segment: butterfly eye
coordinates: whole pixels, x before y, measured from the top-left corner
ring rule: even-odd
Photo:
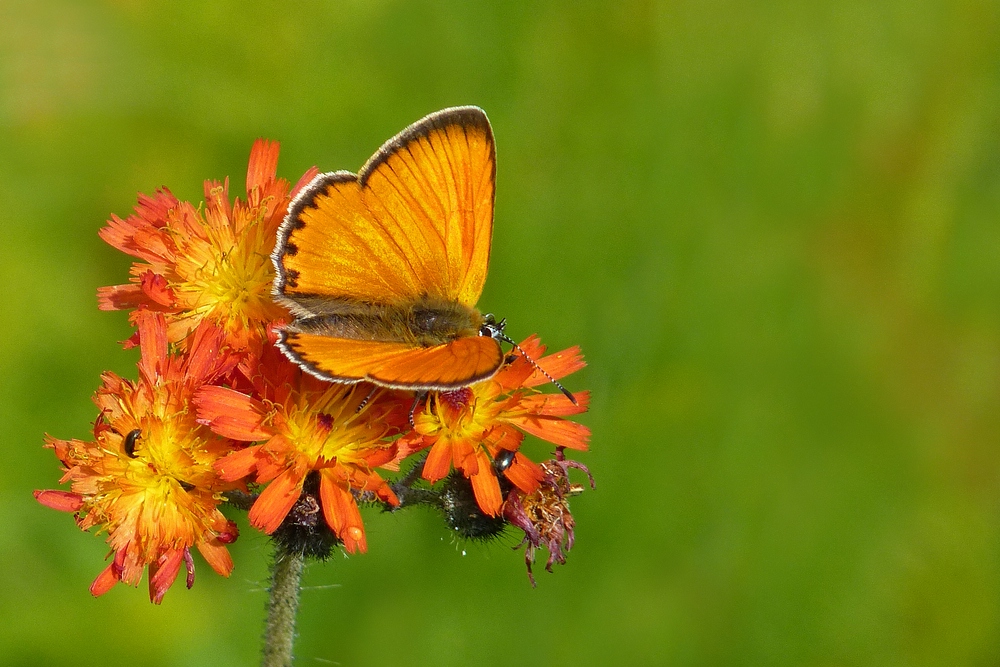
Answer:
[[[136,444],[141,435],[141,429],[134,429],[126,435],[123,441],[123,450],[126,455],[131,458],[135,458],[135,450]]]
[[[485,314],[483,317],[483,323],[480,328],[480,336],[488,336],[498,341],[507,340],[503,333],[506,323],[504,318],[497,322],[493,314]]]

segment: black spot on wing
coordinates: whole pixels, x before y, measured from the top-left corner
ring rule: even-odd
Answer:
[[[277,233],[276,244],[271,256],[275,271],[273,290],[274,295],[282,295],[286,287],[295,287],[295,278],[290,270],[286,272],[282,259],[286,255],[295,255],[298,247],[288,241],[292,233],[305,227],[305,223],[300,216],[306,208],[315,208],[314,202],[317,196],[327,193],[332,184],[342,182],[357,181],[357,175],[346,171],[320,173],[295,196],[289,206],[288,211]],[[296,249],[289,252],[290,245]]]

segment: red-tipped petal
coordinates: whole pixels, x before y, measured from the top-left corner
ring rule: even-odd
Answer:
[[[78,494],[70,492],[55,490],[37,490],[32,493],[36,500],[47,507],[61,511],[74,512],[80,509],[83,504],[83,498]]]
[[[360,513],[353,497],[349,491],[338,484],[329,470],[325,470],[321,472],[320,489],[320,495],[324,518],[327,524],[342,541],[345,549],[349,554],[358,551],[364,554],[367,550],[366,538]]]
[[[148,579],[150,599],[154,604],[160,604],[165,594],[175,580],[180,570],[181,565],[184,561],[184,549],[172,549],[160,555],[155,563],[150,563]]]
[[[89,590],[93,596],[98,597],[104,594],[113,588],[120,580],[119,573],[113,561],[101,572],[91,585]]]

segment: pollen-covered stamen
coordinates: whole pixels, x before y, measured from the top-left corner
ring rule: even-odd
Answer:
[[[270,295],[273,278],[273,269],[269,257],[263,256],[254,243],[244,242],[237,244],[234,232],[229,225],[220,224],[218,229],[208,226],[203,229],[204,238],[185,238],[192,258],[178,258],[177,276],[170,286],[185,307],[194,312],[212,316],[226,328],[247,326],[249,322],[261,313],[275,311]],[[247,221],[243,236],[248,238],[254,235],[250,232],[260,224],[260,220]],[[245,215],[250,212],[240,211],[236,215]]]
[[[329,433],[333,426],[334,421],[332,416],[327,413],[319,413],[316,418],[319,430],[321,434]]]

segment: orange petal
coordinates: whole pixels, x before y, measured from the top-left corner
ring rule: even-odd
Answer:
[[[175,580],[182,564],[184,555],[184,549],[172,549],[160,555],[155,563],[150,563],[148,579],[150,599],[154,604],[160,604],[165,594]]]
[[[546,346],[541,343],[540,338],[537,334],[532,334],[518,345],[529,357],[536,360],[542,357],[546,350]]]
[[[280,146],[278,142],[258,138],[254,143],[250,153],[246,183],[246,190],[248,194],[255,188],[262,188],[275,179],[277,170]]]
[[[288,470],[277,477],[263,490],[249,512],[250,523],[267,534],[273,533],[280,525],[301,494],[304,476],[293,470]]]
[[[366,465],[372,468],[382,466],[395,458],[397,452],[395,443],[387,447],[373,448],[365,457],[365,461]]]
[[[309,168],[302,176],[291,190],[290,195],[293,198],[303,188],[307,185],[321,172],[314,166]]]
[[[569,416],[585,412],[589,409],[590,392],[586,390],[574,394],[576,405],[561,393],[543,394],[534,394],[522,397],[517,406],[518,411],[522,410],[532,414],[555,417]]]
[[[228,577],[234,566],[231,556],[225,545],[214,540],[199,542],[197,545],[198,550],[214,571],[223,576]]]
[[[507,424],[499,423],[487,433],[483,440],[483,445],[487,447],[491,454],[497,454],[499,450],[503,449],[512,451],[517,450],[524,438],[524,434]]]
[[[115,215],[98,233],[101,238],[110,245],[126,253],[147,261],[154,262],[168,256],[170,251],[164,244],[164,235],[159,230],[166,222],[171,210],[175,208],[179,202],[166,188],[162,188],[152,196],[140,194],[135,209],[135,214],[123,220]],[[160,238],[151,243],[142,236],[156,235],[159,231]]]
[[[146,310],[140,310],[135,313],[135,319],[139,335],[141,354],[139,368],[149,383],[155,387],[157,376],[165,370],[167,361],[167,346],[166,323],[162,314]]]
[[[540,466],[518,451],[515,457],[514,462],[503,474],[519,489],[526,494],[531,493],[538,487],[540,482],[544,479],[544,472]]]
[[[98,288],[97,295],[99,309],[104,311],[125,310],[134,309],[147,300],[141,285],[132,283],[122,285],[110,286]]]
[[[574,346],[567,349],[535,360],[538,366],[544,370],[555,379],[560,379],[587,366],[579,346]],[[530,387],[549,382],[548,378],[536,370],[524,383],[523,386]]]
[[[228,481],[238,480],[248,476],[254,471],[258,463],[257,454],[262,446],[258,445],[232,452],[216,461],[213,466],[223,480]]]
[[[482,511],[489,516],[495,516],[499,513],[503,500],[498,481],[494,474],[493,469],[485,453],[480,451],[479,471],[470,477],[471,482],[477,503]]]
[[[516,417],[511,417],[508,421],[530,434],[557,445],[583,451],[587,450],[587,445],[591,432],[589,428],[578,423],[559,418],[552,418],[527,415]]]
[[[479,455],[483,452],[471,442],[463,439],[452,441],[453,463],[456,468],[462,470],[467,477],[475,474],[481,469]],[[487,467],[491,467],[488,459],[483,458],[487,463]]]
[[[114,561],[101,572],[91,585],[89,590],[93,596],[97,597],[103,595],[116,585],[120,580]]]
[[[423,478],[432,483],[436,482],[448,474],[452,463],[452,447],[445,441],[440,439],[431,449],[425,462],[422,474]]]
[[[345,549],[349,553],[354,553],[359,550],[364,554],[367,550],[367,544],[360,512],[350,491],[338,484],[329,470],[321,470],[320,491],[321,503],[326,523],[342,541]]]
[[[74,512],[80,509],[83,504],[83,498],[78,494],[70,492],[55,490],[37,490],[33,492],[34,497],[42,504],[53,509],[61,511]]]
[[[147,270],[140,276],[140,285],[143,293],[153,302],[162,306],[169,307],[174,305],[175,301],[175,296],[168,286],[165,277]]]
[[[266,439],[274,435],[273,430],[264,426],[263,422],[268,411],[265,405],[257,400],[232,389],[212,385],[204,386],[195,393],[192,401],[196,407],[199,421],[208,424],[212,431],[221,436],[242,441],[257,441]]]

